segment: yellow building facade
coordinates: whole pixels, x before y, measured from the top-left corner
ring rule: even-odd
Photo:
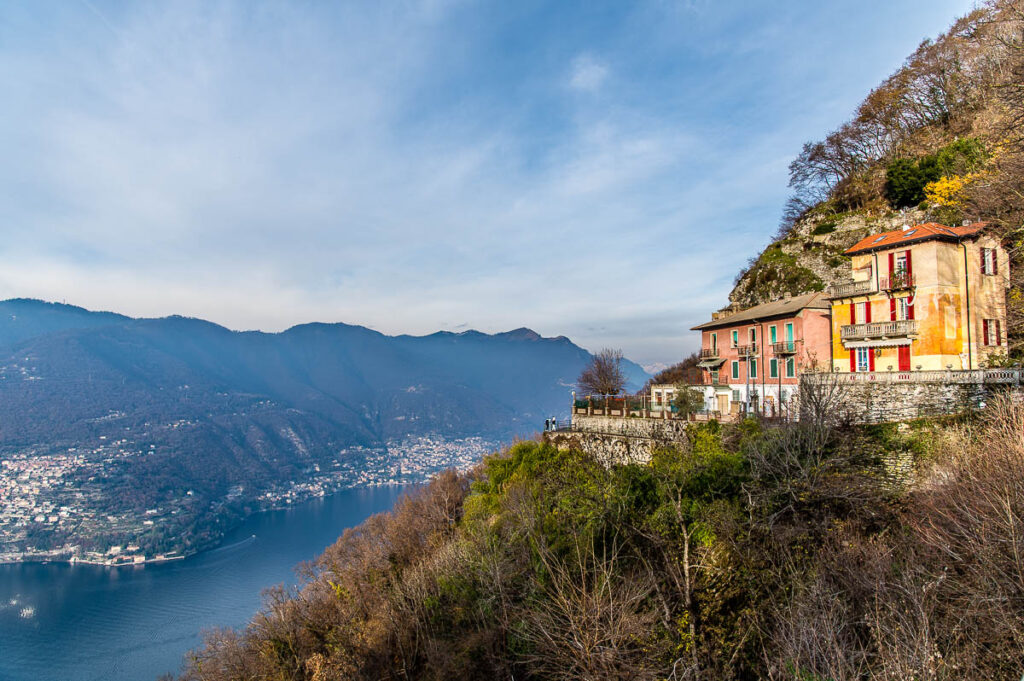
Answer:
[[[829,288],[832,332],[832,363],[834,372],[898,372],[977,369],[986,366],[995,355],[1006,355],[1006,295],[1009,284],[1009,257],[997,240],[986,232],[983,223],[952,228],[932,223],[867,236],[845,252],[851,258],[852,278]]]

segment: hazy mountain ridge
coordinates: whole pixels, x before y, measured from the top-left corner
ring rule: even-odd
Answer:
[[[0,302],[0,461],[0,490],[11,494],[9,509],[0,509],[0,560],[66,556],[74,545],[78,554],[120,544],[137,544],[145,555],[171,550],[190,551],[211,544],[234,519],[258,509],[353,484],[415,481],[443,467],[480,457],[482,448],[539,431],[546,416],[567,414],[572,382],[592,355],[563,337],[548,339],[525,328],[491,335],[474,331],[391,337],[357,325],[314,323],[298,325],[279,333],[236,332],[204,320],[177,316],[142,320],[63,305],[21,299]],[[626,364],[635,388],[647,377],[638,366]]]
[[[36,444],[44,431],[49,439],[72,439],[84,422],[118,410],[151,417],[151,410],[168,410],[166,415],[186,417],[201,404],[206,411],[234,410],[238,399],[248,396],[324,419],[357,444],[370,444],[437,429],[455,435],[487,433],[501,435],[533,432],[547,414],[565,411],[571,384],[591,355],[564,337],[544,338],[526,328],[490,335],[474,331],[391,337],[358,325],[313,323],[298,325],[279,333],[236,332],[203,320],[181,317],[141,319],[24,299],[0,302],[0,390],[6,406],[0,408],[0,446]],[[626,363],[632,384],[641,384],[646,375],[638,365]],[[65,413],[57,425],[46,420],[55,401]]]

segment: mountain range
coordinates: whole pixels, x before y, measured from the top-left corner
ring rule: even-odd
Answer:
[[[15,511],[0,514],[0,555],[29,556],[44,551],[100,550],[120,543],[141,545],[144,551],[172,550],[191,551],[214,542],[230,521],[257,509],[361,481],[408,481],[448,465],[450,443],[474,441],[477,448],[536,433],[549,415],[566,416],[574,380],[593,356],[564,337],[545,338],[526,328],[496,334],[440,332],[424,336],[389,336],[358,325],[307,323],[276,333],[233,331],[204,320],[175,316],[148,320],[30,299],[0,301],[0,463],[0,492],[8,488]],[[410,478],[406,443],[430,440]],[[624,362],[631,389],[638,389],[649,376],[637,364]]]
[[[574,380],[592,355],[564,337],[544,338],[526,328],[496,334],[440,332],[425,336],[388,336],[358,325],[313,323],[296,326],[279,333],[237,332],[200,319],[178,317],[143,319],[35,300],[16,299],[0,302],[0,447],[76,439],[81,434],[102,430],[105,416],[122,413],[125,419],[192,419],[237,412],[241,405],[261,405],[261,411],[293,412],[332,432],[333,439],[354,444],[374,444],[432,431],[452,436],[528,434],[538,429],[546,416],[565,412]],[[648,376],[637,364],[623,363],[632,389],[639,387]]]

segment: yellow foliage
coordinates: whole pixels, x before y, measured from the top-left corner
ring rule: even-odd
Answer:
[[[960,205],[963,197],[964,188],[984,175],[981,171],[958,176],[944,176],[933,182],[928,183],[924,189],[926,198],[930,203],[940,206],[956,207]]]

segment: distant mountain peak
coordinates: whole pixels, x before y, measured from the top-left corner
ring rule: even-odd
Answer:
[[[517,340],[532,341],[542,340],[542,336],[527,327],[521,327],[513,330],[497,334],[497,336],[509,338]]]

